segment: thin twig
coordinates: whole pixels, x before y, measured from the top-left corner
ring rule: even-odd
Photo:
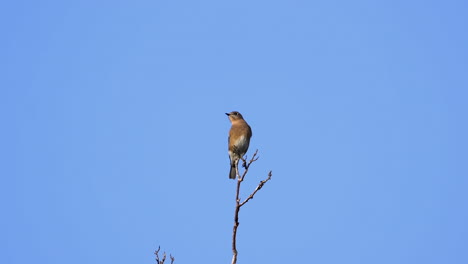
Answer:
[[[167,253],[163,252],[163,256],[161,260],[159,256],[160,249],[160,245],[157,250],[156,250],[154,254],[155,254],[156,259],[156,263],[159,264],[163,264],[166,258],[166,254]]]
[[[271,180],[272,172],[271,170],[268,175],[267,179],[260,181],[260,182],[252,194],[241,203],[240,203],[239,207],[241,207],[245,204],[250,200],[253,199],[254,195],[262,188],[264,184],[270,180]]]
[[[232,241],[232,246],[233,256],[231,264],[237,264],[237,254],[238,254],[236,245],[237,231],[239,224],[239,211],[241,207],[246,204],[249,200],[253,199],[254,195],[263,187],[263,185],[271,179],[272,174],[271,170],[269,173],[267,179],[261,181],[257,187],[250,195],[247,199],[240,203],[240,196],[239,198],[241,184],[244,180],[250,166],[253,162],[257,161],[259,157],[257,157],[258,150],[256,150],[252,157],[248,162],[242,156],[241,158],[243,162],[244,171],[241,176],[238,169],[238,160],[235,167],[236,169],[237,182],[236,197],[236,202],[234,218],[233,234]]]
[[[166,252],[163,252],[162,259],[160,259],[159,254],[160,250],[160,246],[158,246],[158,249],[154,252],[156,260],[156,263],[159,264],[164,264],[164,263],[166,259]],[[171,255],[170,254],[171,264],[175,263],[174,262],[175,258]]]
[[[236,241],[237,231],[239,224],[238,218],[240,208],[239,204],[240,200],[239,197],[240,189],[240,185],[242,181],[238,171],[238,167],[236,165],[236,173],[238,177],[236,195],[236,202],[234,220],[233,232],[232,245],[233,256],[232,260],[232,264],[236,264],[237,262],[237,254]]]

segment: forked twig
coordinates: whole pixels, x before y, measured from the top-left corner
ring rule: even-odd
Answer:
[[[163,252],[162,257],[162,259],[160,259],[159,255],[160,249],[160,245],[157,250],[154,252],[156,261],[157,264],[164,264],[166,259],[166,252]],[[173,264],[175,260],[175,258],[170,254],[169,256],[171,260],[171,264]]]
[[[241,158],[243,162],[244,172],[240,175],[237,164],[236,165],[237,184],[236,195],[236,202],[234,218],[233,234],[232,241],[232,246],[233,256],[231,264],[237,264],[237,244],[236,246],[237,231],[239,224],[239,211],[242,206],[246,204],[249,200],[253,199],[254,195],[262,188],[264,184],[270,180],[272,176],[272,171],[269,172],[268,177],[264,180],[260,181],[260,182],[254,191],[241,203],[239,195],[240,193],[240,187],[242,182],[243,182],[251,164],[256,161],[257,161],[259,157],[257,157],[258,150],[256,150],[251,159],[247,162],[243,157]]]

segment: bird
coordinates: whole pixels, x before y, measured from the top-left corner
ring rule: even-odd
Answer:
[[[231,112],[226,114],[232,124],[229,132],[228,143],[228,150],[230,161],[230,168],[229,179],[236,179],[236,167],[238,163],[239,159],[243,157],[247,151],[249,147],[250,141],[252,134],[251,128],[240,113],[236,111]]]

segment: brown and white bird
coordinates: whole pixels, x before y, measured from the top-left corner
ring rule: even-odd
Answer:
[[[228,150],[230,161],[230,168],[229,179],[236,179],[236,167],[240,158],[244,156],[248,149],[252,132],[250,127],[239,112],[235,111],[226,114],[231,122],[232,126],[229,132],[228,143]]]

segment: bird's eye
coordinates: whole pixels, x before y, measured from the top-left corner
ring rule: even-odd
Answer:
[[[235,112],[234,115],[238,115],[238,112]]]

